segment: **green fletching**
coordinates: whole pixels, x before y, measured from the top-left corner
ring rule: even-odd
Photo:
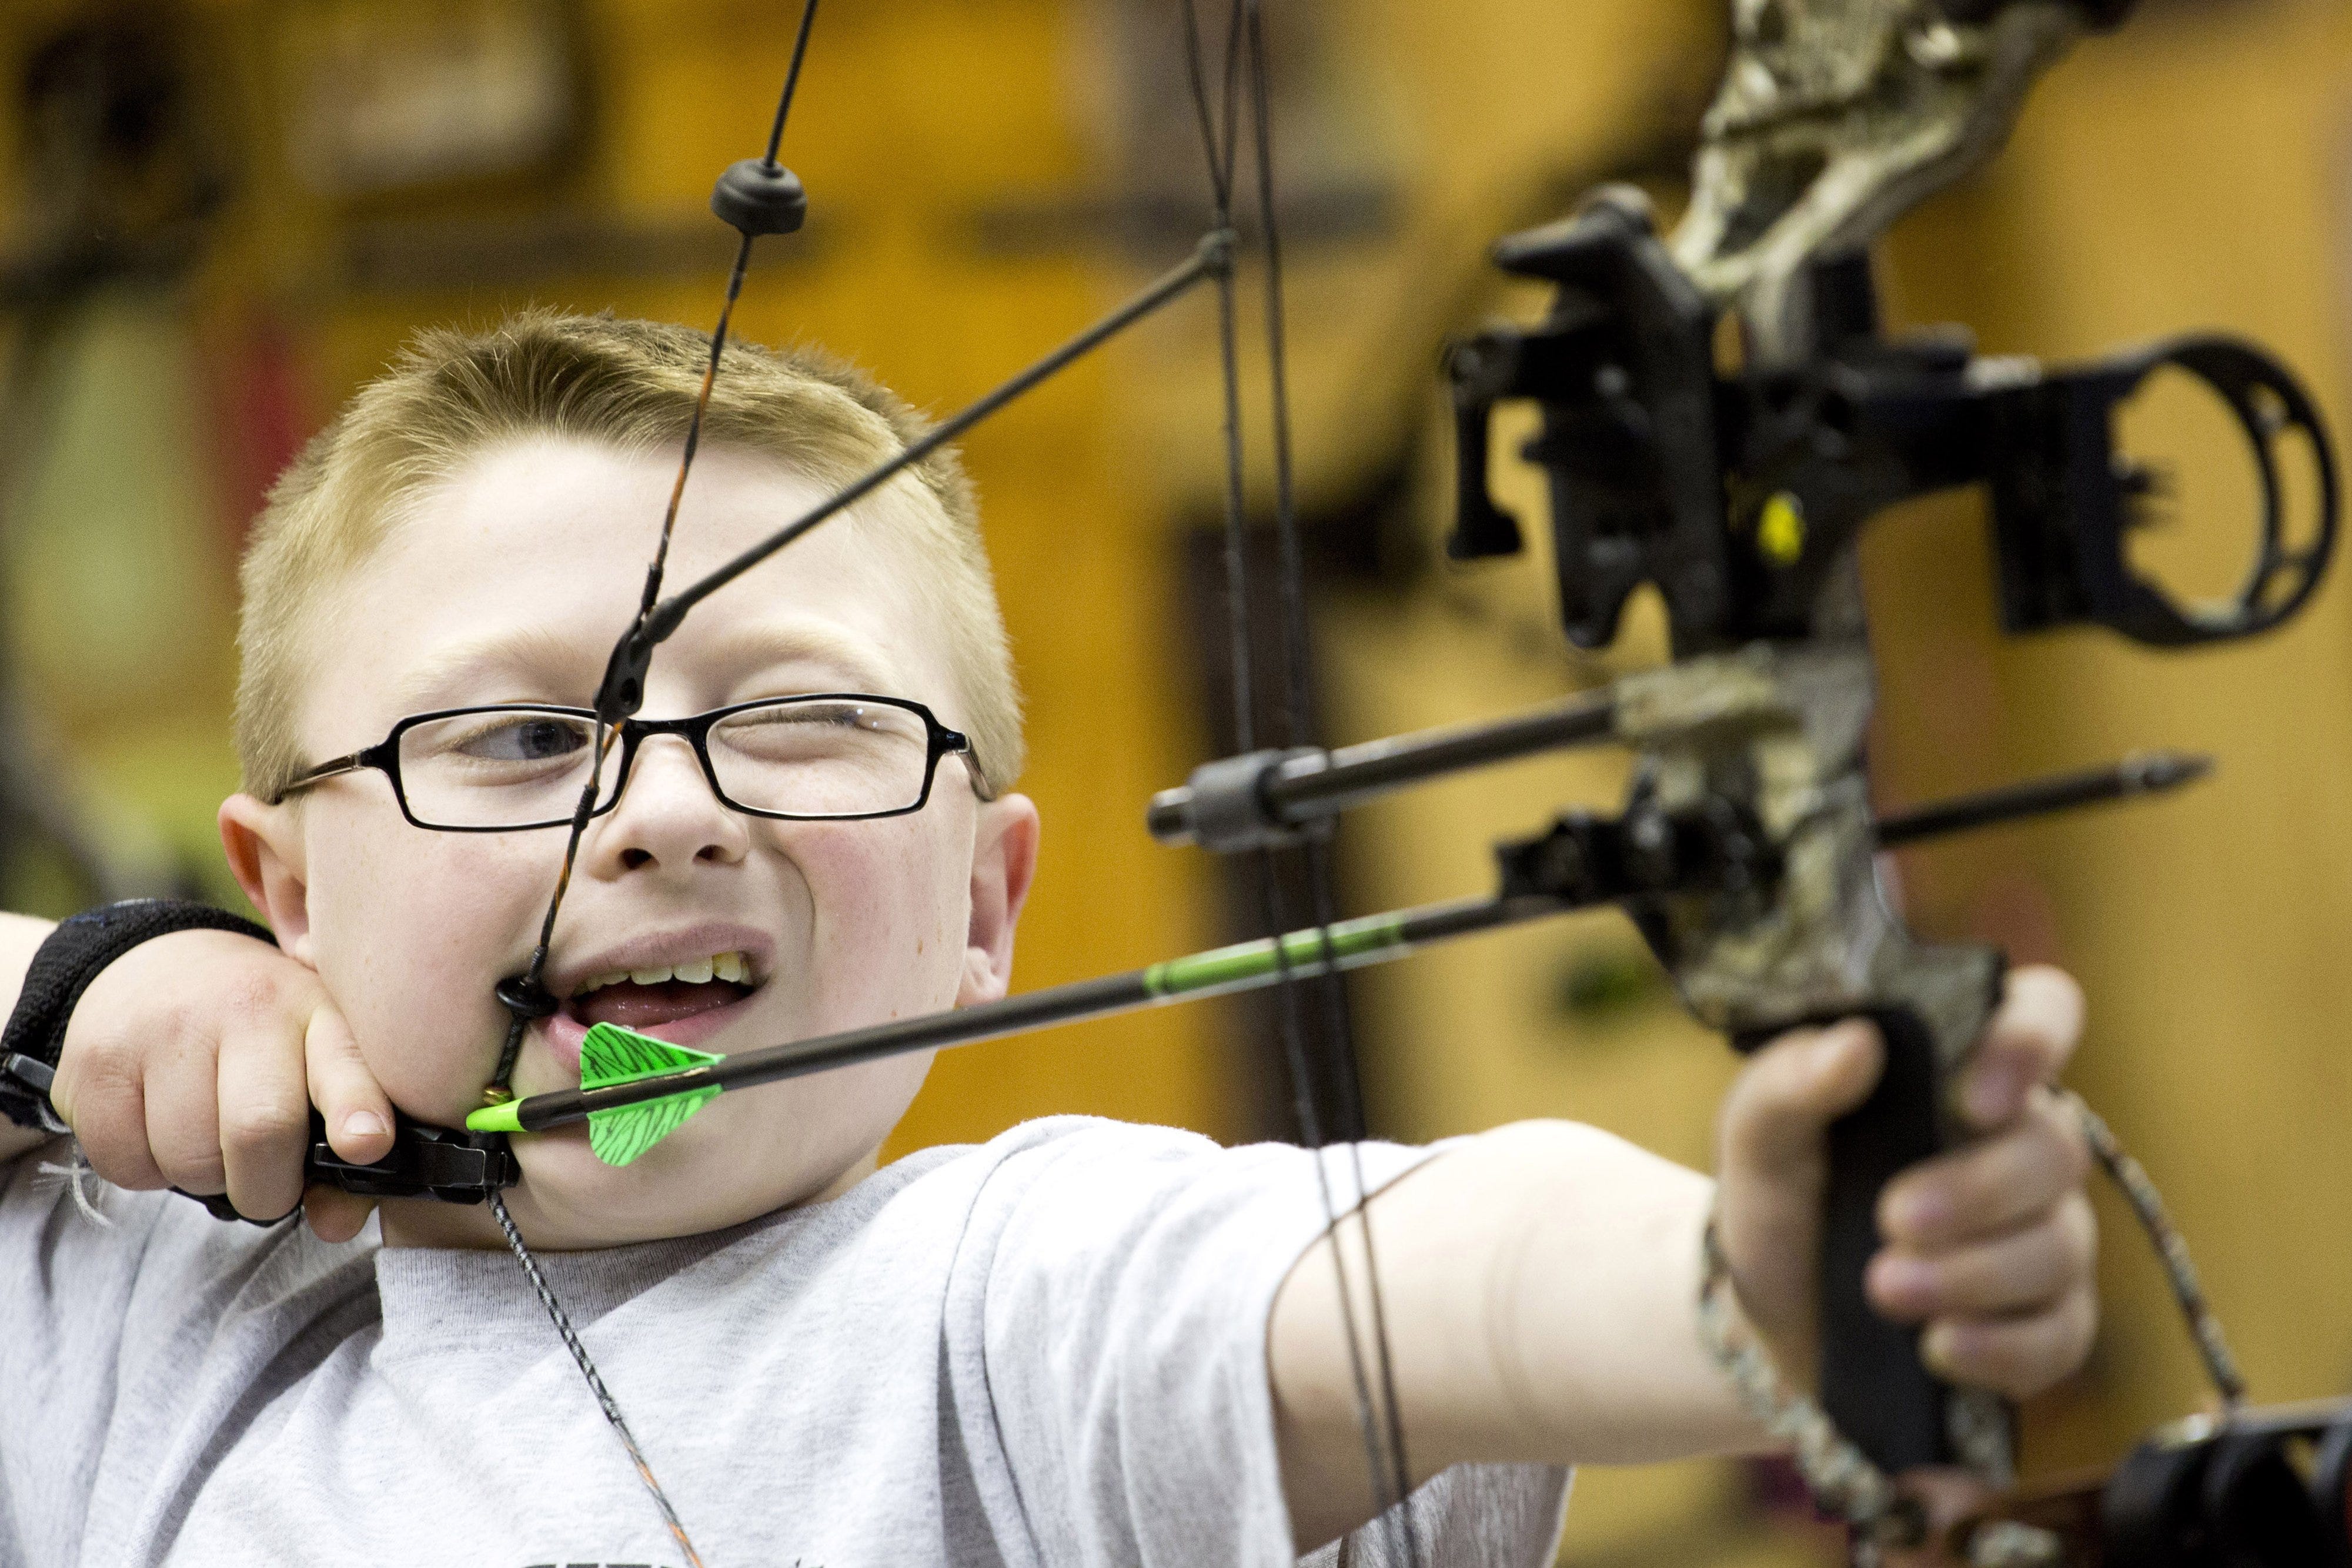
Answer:
[[[581,1051],[582,1088],[594,1089],[718,1062],[719,1056],[664,1041],[616,1025],[600,1022],[589,1029]],[[710,1084],[635,1105],[593,1112],[588,1116],[592,1150],[605,1165],[627,1166],[664,1139],[722,1090]]]

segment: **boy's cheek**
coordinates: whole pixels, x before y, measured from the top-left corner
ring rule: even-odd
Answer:
[[[397,844],[358,841],[341,853],[316,862],[311,893],[313,937],[319,971],[351,1024],[369,1066],[394,1103],[416,1114],[461,1114],[471,1108],[474,1089],[494,1063],[505,1015],[491,994],[521,923],[526,881],[491,857],[477,856],[462,866],[436,841],[457,838],[412,830]]]

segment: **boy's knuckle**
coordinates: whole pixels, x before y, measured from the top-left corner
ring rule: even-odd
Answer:
[[[144,1060],[139,1051],[127,1041],[117,1040],[97,1040],[61,1069],[61,1075],[68,1078],[72,1098],[77,1108],[92,1109],[122,1103],[140,1094],[144,1084]]]
[[[274,1019],[282,1007],[283,992],[279,978],[265,967],[248,967],[238,968],[225,978],[218,1002],[224,1013],[241,1026],[250,1027]]]
[[[226,1162],[217,1148],[207,1153],[192,1150],[157,1156],[155,1163],[171,1185],[199,1194],[208,1194],[224,1190],[226,1186]]]
[[[2097,1299],[2095,1286],[2086,1282],[2070,1296],[2064,1318],[2066,1370],[2070,1372],[2088,1357],[2095,1339],[2098,1320]]]
[[[220,1125],[223,1147],[242,1156],[272,1152],[296,1136],[304,1121],[306,1113],[289,1099],[261,1094],[225,1113]]]
[[[2098,1250],[2098,1230],[2095,1218],[2086,1196],[2078,1192],[2070,1194],[2061,1207],[2058,1217],[2059,1232],[2066,1260],[2074,1274],[2087,1278],[2095,1266]]]
[[[152,1004],[153,1025],[159,1036],[169,1039],[180,1039],[205,1035],[210,1031],[212,1019],[204,1007],[185,994],[175,991]]]

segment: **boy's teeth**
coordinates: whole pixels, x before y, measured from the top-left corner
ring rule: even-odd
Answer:
[[[703,984],[714,979],[733,984],[749,983],[749,966],[740,952],[731,951],[667,966],[656,966],[627,970],[617,970],[594,976],[576,994],[584,995],[627,981],[645,986],[658,985],[674,979],[691,984]]]

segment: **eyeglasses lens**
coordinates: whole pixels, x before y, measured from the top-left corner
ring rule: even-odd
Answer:
[[[922,798],[929,759],[928,729],[917,715],[887,705],[823,699],[768,705],[730,716],[712,726],[708,743],[711,764],[724,795],[746,808],[796,816],[852,817],[908,809]]]
[[[509,827],[569,820],[574,810],[594,758],[594,724],[583,717],[514,708],[458,715],[418,724],[401,735],[399,756],[402,783],[412,815],[430,824],[460,828]]]

